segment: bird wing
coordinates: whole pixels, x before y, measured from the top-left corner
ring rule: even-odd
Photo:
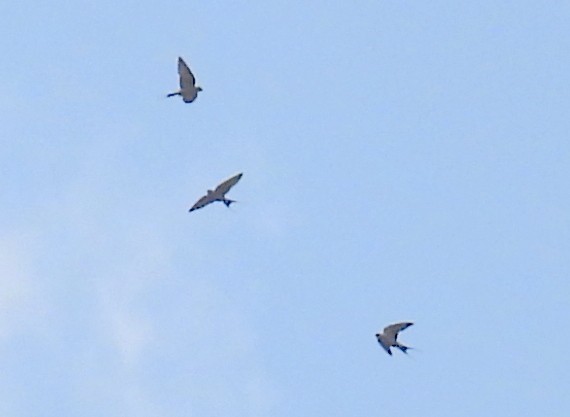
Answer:
[[[189,209],[189,212],[202,208],[207,205],[215,201],[215,198],[212,198],[212,195],[206,195],[202,197]]]
[[[385,343],[384,344],[380,335],[377,335],[377,338],[378,342],[384,349],[389,355],[392,355],[392,353],[390,349],[390,346],[387,346]]]
[[[220,195],[218,194],[224,195],[240,180],[243,174],[244,173],[239,173],[218,185],[215,190],[214,193]]]
[[[383,331],[386,336],[394,337],[394,339],[396,339],[399,332],[414,324],[411,322],[400,322],[402,323],[398,323],[390,325],[386,327],[385,327]]]
[[[187,65],[181,57],[179,57],[178,64],[178,71],[180,78],[180,87],[182,90],[190,88],[194,88],[195,82],[195,78],[191,71]]]

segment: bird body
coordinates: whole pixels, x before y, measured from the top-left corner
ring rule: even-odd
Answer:
[[[180,56],[178,62],[178,72],[180,80],[180,90],[176,92],[168,94],[167,97],[170,97],[180,95],[185,103],[191,103],[197,98],[198,92],[202,91],[201,87],[195,85],[195,78],[188,66]]]
[[[402,344],[397,341],[398,333],[403,330],[414,324],[411,322],[402,322],[400,323],[393,324],[384,328],[382,333],[375,334],[379,344],[384,348],[389,355],[392,355],[390,348],[395,347],[399,348],[403,353],[407,353],[406,351],[411,348]]]
[[[207,194],[199,199],[189,210],[189,212],[199,209],[207,205],[216,201],[222,201],[228,208],[235,200],[226,199],[225,195],[242,177],[243,173],[240,173],[226,180],[220,184],[213,190],[207,190]]]

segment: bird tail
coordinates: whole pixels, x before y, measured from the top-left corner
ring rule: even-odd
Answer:
[[[407,350],[411,349],[415,349],[414,348],[400,344],[395,347],[399,348],[403,353],[407,354]]]
[[[167,95],[167,97],[171,97],[179,95],[181,95],[181,93],[179,92],[173,92],[175,93],[171,93]]]
[[[235,200],[225,199],[224,198],[223,203],[228,207],[230,207],[231,204],[236,202]]]

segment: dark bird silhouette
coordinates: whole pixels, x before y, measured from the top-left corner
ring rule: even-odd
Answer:
[[[180,90],[176,92],[168,94],[167,97],[170,97],[180,95],[185,103],[191,103],[197,98],[198,92],[202,91],[201,87],[195,85],[195,78],[191,71],[187,65],[181,57],[179,57],[178,62],[178,72],[180,80]]]
[[[189,212],[199,209],[207,205],[216,201],[222,201],[228,208],[235,200],[226,199],[225,195],[242,177],[243,173],[240,173],[226,180],[220,184],[213,190],[208,190],[206,195],[200,198],[189,210]]]
[[[403,330],[414,324],[411,322],[402,322],[394,324],[388,326],[383,329],[383,333],[377,333],[376,336],[378,342],[386,351],[389,355],[393,355],[389,347],[396,347],[400,349],[403,353],[407,353],[406,351],[411,348],[402,344],[397,341],[398,333]]]

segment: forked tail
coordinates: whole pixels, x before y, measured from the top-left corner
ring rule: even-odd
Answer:
[[[415,349],[404,345],[397,345],[397,346],[403,353],[407,354],[407,350],[411,349]]]

